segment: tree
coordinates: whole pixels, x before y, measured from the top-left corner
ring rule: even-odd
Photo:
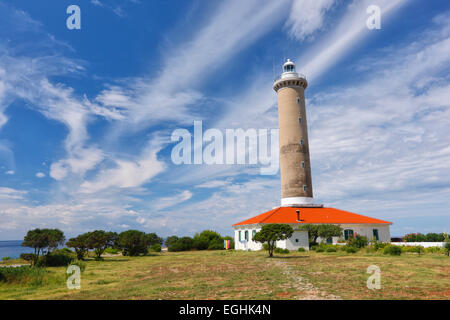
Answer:
[[[123,232],[119,234],[118,241],[118,245],[122,250],[122,255],[136,256],[140,254],[147,254],[148,248],[151,244],[152,239],[154,242],[154,236],[147,235],[143,232],[136,230],[129,230]]]
[[[322,238],[326,239],[330,237],[338,236],[342,236],[343,229],[340,227],[336,225],[328,224],[304,224],[299,227],[299,230],[303,230],[308,231],[308,235],[310,244],[314,245],[317,244],[317,238]]]
[[[40,229],[38,228],[33,230],[28,231],[23,241],[22,246],[34,248],[34,258],[32,262],[34,266],[35,265],[41,253],[48,255],[51,251],[59,246],[64,244],[65,239],[64,235],[62,231],[57,229]]]
[[[267,224],[262,227],[263,228],[252,237],[255,241],[268,244],[269,256],[272,257],[276,241],[283,240],[291,237],[294,231],[290,225],[284,224]]]
[[[114,246],[117,239],[117,233],[113,232],[108,232],[101,230],[95,230],[87,233],[86,237],[87,237],[87,249],[93,249],[96,255],[97,260],[101,259],[101,255],[102,255],[106,248]]]
[[[187,251],[192,249],[193,247],[193,239],[189,237],[183,237],[181,238],[180,238],[173,244],[168,248],[170,252],[171,251],[175,252],[178,251]]]
[[[152,246],[156,244],[162,245],[163,241],[164,240],[160,237],[158,237],[156,233],[151,233],[147,234],[147,235],[149,243],[149,246]]]
[[[214,231],[209,230],[205,230],[200,233],[201,234],[196,233],[193,238],[193,247],[198,250],[203,250],[207,249],[212,250],[218,250],[223,249],[223,239],[220,234]]]
[[[76,253],[78,261],[79,260],[83,260],[88,251],[88,241],[89,233],[84,233],[74,238],[68,239],[70,240],[66,242],[66,246],[74,249]]]
[[[168,248],[173,245],[177,242],[179,238],[176,236],[170,236],[166,238],[165,243],[165,244]]]

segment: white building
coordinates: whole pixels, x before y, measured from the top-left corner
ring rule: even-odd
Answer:
[[[294,230],[298,228],[301,224],[332,224],[337,225],[343,228],[342,238],[346,240],[350,237],[358,234],[366,237],[370,240],[374,239],[383,242],[390,242],[390,232],[389,227],[393,223],[365,216],[333,208],[327,208],[318,206],[312,207],[295,207],[287,206],[285,207],[279,207],[254,217],[235,224],[233,226],[235,230],[235,249],[240,250],[258,250],[262,249],[262,244],[253,240],[254,234],[260,230],[264,224],[277,223],[283,223],[291,225]],[[283,249],[296,250],[301,247],[309,251],[308,233],[305,231],[295,231],[289,239],[277,242],[276,246]],[[335,237],[328,239],[318,239],[318,241],[333,244],[337,243],[340,237]]]

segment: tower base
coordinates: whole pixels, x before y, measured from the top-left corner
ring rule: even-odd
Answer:
[[[288,198],[282,198],[281,201],[281,206],[284,207],[323,207],[323,204],[314,204],[313,202],[313,198],[311,197],[290,197]]]

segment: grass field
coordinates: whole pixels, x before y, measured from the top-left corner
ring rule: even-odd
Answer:
[[[65,268],[48,268],[42,282],[24,285],[0,283],[0,299],[450,299],[450,260],[447,256],[430,254],[418,256],[414,254],[405,254],[401,256],[388,256],[377,254],[318,253],[312,252],[277,255],[273,258],[267,258],[267,252],[213,251],[194,251],[174,253],[160,253],[149,256],[137,257],[106,257],[104,261],[89,260],[81,278],[81,290],[68,290],[65,283],[66,279]],[[366,272],[368,265],[377,265],[381,270],[381,290],[367,290],[366,281],[369,276]]]

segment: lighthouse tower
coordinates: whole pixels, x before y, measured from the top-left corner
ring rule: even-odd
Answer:
[[[282,195],[281,206],[313,206],[313,194],[311,173],[309,147],[305,103],[305,96],[304,92],[307,87],[307,82],[306,77],[296,72],[295,63],[287,59],[283,66],[283,72],[275,81],[272,88],[277,92],[278,98],[279,131],[280,153],[280,166]]]

